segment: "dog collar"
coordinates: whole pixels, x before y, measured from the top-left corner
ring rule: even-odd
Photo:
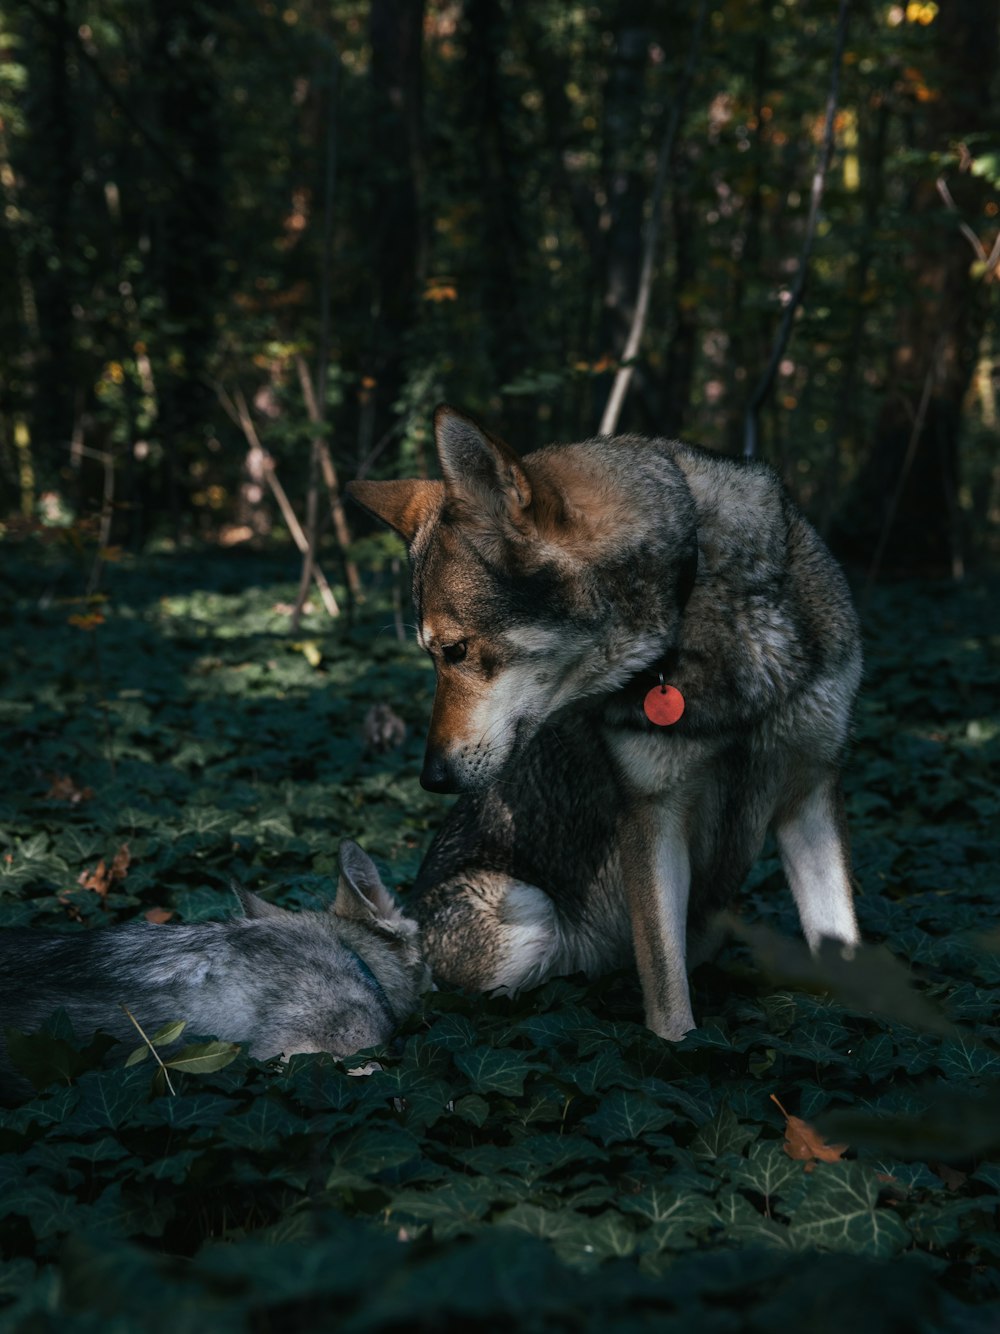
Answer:
[[[655,725],[663,727],[677,723],[683,714],[685,707],[684,697],[678,688],[665,682],[662,671],[658,673],[659,683],[646,693],[643,700],[643,710],[648,720]]]
[[[381,983],[365,960],[356,951],[348,950],[357,964],[359,973],[374,992],[391,1020],[394,1028],[398,1027],[398,1020]]]
[[[664,667],[669,672],[671,666],[676,666],[679,655],[679,646],[664,661],[664,665],[655,669],[659,682],[644,694],[642,703],[643,711],[649,722],[659,727],[672,726],[680,720],[685,710],[685,699],[679,688],[666,681]],[[678,585],[678,617],[681,624],[696,581],[698,560],[696,542],[689,553],[679,572]]]

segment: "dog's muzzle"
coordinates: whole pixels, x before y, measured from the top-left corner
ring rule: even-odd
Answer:
[[[440,793],[455,793],[463,790],[452,768],[447,761],[438,753],[427,752],[420,778],[421,786],[427,790]]]

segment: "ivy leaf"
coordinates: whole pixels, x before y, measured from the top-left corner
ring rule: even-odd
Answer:
[[[490,1108],[487,1100],[476,1094],[470,1094],[456,1100],[453,1105],[453,1113],[462,1119],[478,1127],[484,1125],[489,1115]]]
[[[585,1118],[585,1123],[604,1145],[625,1141],[640,1140],[647,1132],[659,1130],[671,1120],[670,1110],[659,1106],[644,1093],[626,1089],[614,1089],[602,1102],[597,1112]]]
[[[263,1152],[295,1135],[306,1135],[310,1129],[310,1121],[292,1112],[277,1098],[262,1097],[255,1099],[248,1109],[237,1115],[229,1115],[220,1122],[221,1137],[229,1144]]]
[[[38,1090],[54,1083],[67,1083],[100,1064],[105,1054],[115,1045],[114,1039],[103,1033],[95,1033],[85,1045],[77,1039],[66,1011],[60,1008],[52,1014],[37,1032],[27,1034],[13,1028],[4,1029],[4,1036],[10,1063]]]
[[[68,1232],[84,1225],[85,1212],[73,1195],[65,1191],[60,1191],[39,1181],[26,1181],[5,1192],[0,1204],[0,1218],[19,1214],[27,1219],[34,1235],[39,1240]]]
[[[973,1179],[984,1183],[996,1192],[1000,1193],[1000,1163],[982,1163],[973,1174]]]
[[[713,1159],[732,1154],[741,1154],[744,1146],[757,1136],[758,1128],[742,1125],[731,1108],[723,1106],[713,1118],[699,1129],[691,1144],[691,1151],[696,1157]]]
[[[789,1228],[764,1215],[736,1190],[729,1188],[723,1190],[715,1206],[717,1217],[723,1228],[726,1240],[787,1250],[795,1249],[795,1242]]]
[[[976,1222],[987,1222],[995,1228],[995,1217],[1000,1201],[992,1196],[968,1198],[963,1199],[939,1195],[932,1200],[919,1205],[908,1214],[907,1223],[915,1240],[921,1244],[942,1248],[952,1245],[975,1226]]]
[[[456,1050],[475,1046],[479,1040],[475,1026],[468,1016],[457,1014],[450,1014],[437,1018],[425,1035],[426,1042],[449,1050]]]
[[[610,1212],[593,1218],[570,1209],[549,1210],[533,1204],[521,1203],[497,1216],[496,1222],[499,1227],[518,1229],[553,1242],[558,1254],[568,1261],[588,1265],[607,1259],[632,1254],[638,1243],[637,1236],[626,1220]]]
[[[146,1080],[142,1072],[104,1071],[88,1073],[80,1080],[80,1096],[72,1113],[62,1124],[63,1133],[79,1135],[94,1131],[115,1130],[131,1118],[139,1106],[145,1102],[147,1094]]]
[[[154,1099],[136,1109],[134,1119],[137,1124],[153,1127],[165,1127],[172,1131],[190,1129],[205,1130],[216,1127],[236,1110],[232,1099],[208,1092],[189,1094],[181,1092],[174,1097]]]
[[[427,1191],[405,1191],[397,1193],[387,1211],[390,1220],[397,1217],[432,1223],[436,1239],[445,1240],[458,1235],[475,1231],[493,1204],[503,1199],[505,1194],[502,1184],[485,1177],[469,1178],[454,1177],[442,1185]]]
[[[761,1194],[767,1207],[779,1196],[782,1201],[782,1212],[788,1213],[802,1197],[805,1191],[805,1176],[801,1164],[788,1155],[783,1146],[774,1143],[758,1142],[750,1146],[749,1156],[734,1166],[731,1173],[733,1183]]]
[[[697,1238],[705,1234],[714,1226],[717,1216],[714,1200],[704,1191],[711,1183],[705,1182],[704,1187],[693,1184],[685,1176],[674,1186],[670,1179],[644,1188],[638,1195],[622,1197],[621,1206],[626,1212],[637,1214],[649,1220],[652,1226],[643,1236],[641,1244],[644,1251],[653,1252],[688,1249],[696,1245]]]
[[[792,1216],[791,1232],[796,1244],[826,1250],[836,1250],[881,1257],[897,1254],[911,1242],[910,1232],[892,1208],[878,1206],[880,1184],[870,1170],[857,1163],[822,1164],[810,1177],[806,1198]]]
[[[339,1135],[330,1143],[328,1161],[332,1168],[327,1185],[334,1185],[346,1174],[352,1177],[374,1177],[386,1170],[400,1166],[420,1156],[420,1141],[411,1133],[402,1127],[385,1124],[361,1127],[351,1132]]]
[[[459,1069],[468,1076],[474,1091],[481,1094],[493,1092],[514,1096],[522,1095],[525,1077],[534,1069],[533,1063],[521,1054],[510,1050],[500,1050],[483,1046],[459,1050],[454,1053],[454,1060]]]
[[[1000,1074],[1000,1052],[994,1051],[973,1040],[956,1039],[942,1044],[938,1058],[936,1062],[944,1074],[954,1079],[964,1081],[976,1080],[985,1075],[995,1078]]]
[[[635,1088],[641,1081],[628,1068],[617,1049],[609,1045],[601,1049],[586,1063],[574,1066],[568,1073],[573,1082],[583,1094],[595,1095],[615,1086],[629,1088]]]

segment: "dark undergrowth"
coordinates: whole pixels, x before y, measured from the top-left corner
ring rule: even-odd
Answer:
[[[474,1322],[480,1329],[718,1331],[993,1331],[1000,1327],[1000,953],[998,868],[997,586],[971,580],[964,588],[900,585],[879,591],[865,612],[868,668],[846,787],[866,948],[853,966],[805,959],[775,858],[765,855],[743,896],[734,941],[693,979],[699,1030],[672,1048],[644,1031],[635,979],[560,980],[513,1001],[432,994],[367,1079],[320,1055],[269,1066],[241,1056],[209,1074],[174,1074],[177,1097],[153,1087],[151,1065],[103,1059],[58,1018],[18,1049],[38,1096],[0,1113],[0,1330],[428,1330]],[[0,794],[0,924],[78,930],[143,914],[189,921],[228,914],[231,875],[294,908],[329,901],[339,839],[357,838],[404,894],[443,809],[416,781],[433,680],[415,645],[399,643],[376,593],[353,623],[308,615],[297,637],[286,630],[297,571],[290,556],[202,551],[112,566],[100,623],[86,620],[81,570],[52,548],[3,549]],[[365,743],[363,717],[379,701],[408,723],[408,739],[386,755]],[[834,1149],[819,1163],[788,1155],[785,1118],[774,1099]]]

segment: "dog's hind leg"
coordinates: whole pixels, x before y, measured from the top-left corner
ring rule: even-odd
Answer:
[[[797,907],[803,932],[810,949],[815,953],[823,939],[831,938],[852,946],[858,944],[860,939],[853,903],[847,836],[838,781],[835,776],[826,775],[804,795],[778,812],[774,828],[781,858]]]
[[[544,982],[564,965],[557,909],[551,898],[539,888],[500,873],[478,872],[444,881],[423,898],[416,907],[424,951],[437,982],[481,992],[499,989],[511,993]]]

